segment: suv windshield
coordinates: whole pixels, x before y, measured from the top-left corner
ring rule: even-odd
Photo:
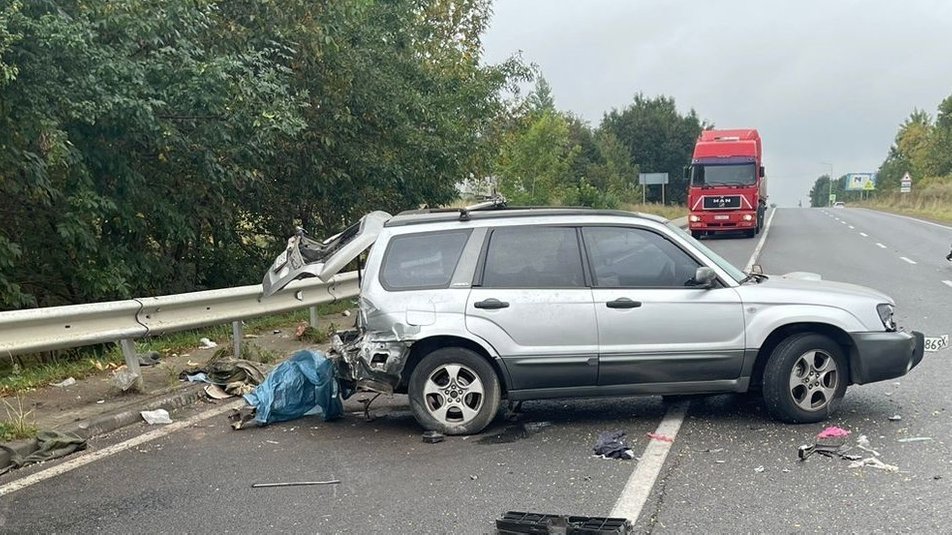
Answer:
[[[736,282],[740,283],[746,277],[744,273],[729,262],[718,255],[699,241],[694,239],[692,236],[678,226],[668,222],[667,227],[680,236],[691,241],[695,247],[699,249],[706,257],[710,259],[722,269],[728,273]]]
[[[695,186],[716,185],[752,185],[756,183],[755,165],[751,163],[743,164],[697,164],[692,167],[691,184]]]

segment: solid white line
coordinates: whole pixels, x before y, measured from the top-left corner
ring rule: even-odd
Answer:
[[[868,235],[866,233],[862,232],[860,232],[860,235],[863,237],[868,237]]]
[[[649,443],[628,480],[624,489],[611,511],[609,516],[626,518],[634,524],[637,520],[654,484],[658,477],[686,414],[689,402],[683,400],[670,408],[654,433],[669,437],[673,442],[660,441],[652,439]]]
[[[756,262],[765,243],[776,209],[772,209],[765,223],[761,238],[754,250],[744,270],[745,272],[749,273],[752,267]]]
[[[942,282],[946,285],[950,287],[952,287],[952,281],[948,280],[943,280]]]
[[[918,263],[906,257],[902,256],[899,258],[910,264],[915,264]]]
[[[53,477],[63,474],[85,465],[139,445],[162,437],[206,419],[238,408],[246,404],[245,400],[240,400],[203,412],[185,420],[172,423],[117,444],[81,455],[47,469],[14,481],[0,487],[0,497]]]
[[[887,248],[884,244],[877,242],[876,245],[881,248],[885,249]]]

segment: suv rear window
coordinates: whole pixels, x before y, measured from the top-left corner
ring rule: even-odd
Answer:
[[[443,232],[432,232],[397,236],[390,239],[383,261],[380,277],[381,284],[388,290],[435,289],[448,287],[466,242],[470,234],[470,230],[456,230]]]
[[[500,228],[492,231],[482,281],[482,287],[499,288],[572,288],[585,286],[576,228],[536,226],[528,227]]]

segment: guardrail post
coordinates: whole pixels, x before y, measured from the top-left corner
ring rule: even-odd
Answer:
[[[319,323],[317,306],[309,306],[310,320],[310,327],[316,330],[318,327],[318,323]]]
[[[232,321],[233,337],[233,352],[235,358],[240,358],[241,345],[242,335],[242,323],[239,319],[238,321]]]
[[[144,385],[138,358],[133,339],[120,339],[120,345],[125,361],[128,370],[136,376],[135,382],[129,390],[136,390],[140,392],[144,392]]]

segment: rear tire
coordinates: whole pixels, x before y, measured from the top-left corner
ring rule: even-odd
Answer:
[[[845,393],[849,379],[848,367],[843,348],[828,337],[813,333],[799,333],[786,338],[772,352],[764,370],[763,383],[763,395],[767,410],[775,419],[788,423],[813,423],[826,420],[836,409]]]
[[[501,390],[498,377],[492,365],[483,357],[468,349],[457,347],[448,347],[434,351],[423,358],[411,374],[408,386],[408,394],[411,408],[416,419],[422,427],[449,435],[466,435],[480,432],[494,419],[499,411]]]
[[[702,232],[698,231],[691,231],[691,233],[692,237],[698,240],[700,240],[703,234]]]

